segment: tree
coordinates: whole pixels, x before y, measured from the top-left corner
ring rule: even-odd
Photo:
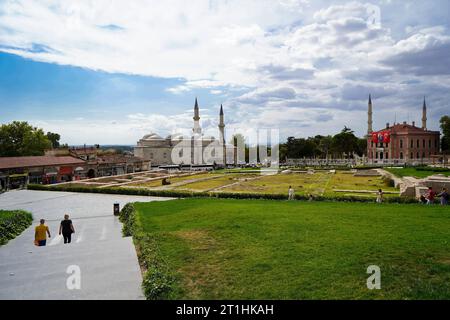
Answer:
[[[286,143],[280,145],[280,158],[284,160],[286,157],[296,159],[305,157],[308,158],[318,157],[322,159],[328,159],[331,154],[341,157],[345,155],[350,157],[355,153],[362,157],[366,152],[367,146],[367,142],[365,138],[358,138],[350,128],[345,127],[342,131],[334,136],[327,136],[317,135],[313,137],[303,138],[288,137]]]
[[[280,144],[279,145],[279,154],[280,160],[284,161],[287,157],[288,152],[287,145],[284,143]]]
[[[242,134],[238,133],[232,136],[229,143],[235,147],[238,148],[238,147],[241,148],[243,144],[244,146],[244,161],[247,162],[249,161],[249,147],[246,143],[245,141],[245,137]],[[241,160],[243,159],[238,159],[238,161]]]
[[[358,155],[358,156],[362,157],[363,155],[367,155],[367,139],[365,138],[358,138],[358,148],[356,152]]]
[[[332,136],[321,136],[321,137],[318,143],[318,150],[319,150],[322,157],[326,159],[328,159],[330,153],[332,149],[333,140]]]
[[[51,148],[52,144],[42,129],[39,129],[30,125],[26,122],[15,121],[9,124],[0,125],[0,156],[36,156],[43,155],[46,149]]]
[[[282,146],[283,152],[288,158],[294,158],[313,157],[317,152],[317,147],[314,138],[310,138],[306,139],[302,138],[288,137],[286,145]]]
[[[353,131],[349,128],[345,126],[343,130],[338,134],[333,137],[333,143],[332,145],[333,149],[337,154],[342,155],[349,157],[354,153],[358,152],[358,138],[355,136]]]
[[[47,132],[46,136],[50,141],[52,145],[52,148],[58,148],[60,146],[60,142],[59,141],[60,139],[60,135],[56,133],[48,132]]]
[[[442,131],[443,136],[441,140],[441,148],[444,153],[448,153],[450,150],[450,116],[443,116],[440,120],[440,127]]]
[[[239,143],[241,143],[245,144],[245,138],[242,134],[238,133],[236,134],[234,134],[231,138],[229,144],[234,145],[232,146],[237,146],[239,141]]]

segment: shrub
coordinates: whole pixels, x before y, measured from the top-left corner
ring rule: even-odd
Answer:
[[[430,171],[439,173],[440,172],[449,172],[450,170],[449,168],[434,167],[420,166],[421,167],[416,167],[416,170],[419,171]]]
[[[6,211],[0,210],[0,245],[6,244],[10,240],[14,238],[24,231],[25,229],[31,225],[32,221],[32,217],[31,213],[24,211],[19,210],[13,211]]]
[[[395,186],[395,181],[391,178],[387,176],[383,176],[383,178],[382,178],[384,183],[386,187],[390,187],[394,188]]]
[[[120,212],[119,216],[119,220],[123,223],[123,227],[122,231],[124,236],[132,236],[133,234],[133,228],[135,224],[135,218],[134,216],[135,212],[133,203],[127,203],[122,209]]]
[[[133,236],[134,241],[137,248],[139,262],[145,271],[144,273],[142,285],[145,297],[150,300],[168,299],[173,291],[174,278],[171,273],[159,250],[157,239],[146,234],[142,230],[139,223],[133,203],[127,203],[122,209],[119,216],[120,221],[123,223],[123,232],[124,236]]]

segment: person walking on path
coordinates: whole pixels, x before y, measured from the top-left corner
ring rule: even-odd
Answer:
[[[379,189],[377,193],[377,195],[376,202],[378,203],[382,203],[383,201],[383,193],[382,189]]]
[[[49,229],[47,225],[45,225],[45,220],[43,219],[40,220],[40,225],[35,227],[35,244],[38,246],[46,246],[47,234],[50,239],[51,235]]]
[[[443,188],[441,193],[437,195],[439,196],[437,197],[440,197],[441,201],[441,205],[446,206],[444,205],[448,205],[449,198],[449,194],[446,188]]]
[[[59,231],[59,235],[61,235],[62,233],[64,240],[64,244],[69,243],[71,243],[71,234],[75,232],[72,222],[69,218],[69,215],[67,214],[64,215],[64,220],[61,221]]]
[[[427,195],[426,197],[427,201],[427,205],[430,205],[434,203],[434,201],[436,194],[433,190],[431,186],[430,188],[429,186]]]
[[[288,196],[288,200],[294,200],[294,190],[291,185],[290,187],[289,185]]]

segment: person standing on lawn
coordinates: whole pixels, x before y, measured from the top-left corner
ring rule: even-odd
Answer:
[[[288,196],[288,200],[294,200],[294,190],[291,185],[290,187],[289,185]]]
[[[431,186],[430,188],[429,186],[427,195],[426,197],[428,206],[429,205],[430,205],[434,203],[434,201],[436,194],[433,190]]]
[[[51,235],[49,229],[47,225],[45,225],[45,220],[43,219],[40,220],[40,225],[35,227],[35,245],[40,246],[46,246],[47,234],[50,239]]]
[[[376,202],[378,203],[382,203],[383,201],[383,193],[382,189],[379,189],[377,193],[377,195]]]
[[[449,198],[449,194],[446,188],[443,188],[441,193],[437,196],[441,198],[441,205],[446,206],[444,205],[448,205]]]
[[[62,233],[64,240],[64,244],[69,243],[71,243],[71,234],[75,232],[72,222],[69,218],[69,215],[67,214],[64,215],[64,220],[61,221],[59,231],[59,235],[61,235]]]

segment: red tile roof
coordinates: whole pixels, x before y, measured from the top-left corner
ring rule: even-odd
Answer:
[[[52,166],[71,165],[84,165],[86,162],[80,159],[69,156],[63,156],[59,157],[53,156],[29,156],[25,157],[0,157],[0,169],[8,169],[28,167]]]
[[[440,132],[438,131],[424,130],[423,128],[415,126],[408,124],[396,124],[394,125],[389,127],[389,129],[392,133],[407,134],[411,133],[420,134],[424,134],[431,135],[440,134]]]

